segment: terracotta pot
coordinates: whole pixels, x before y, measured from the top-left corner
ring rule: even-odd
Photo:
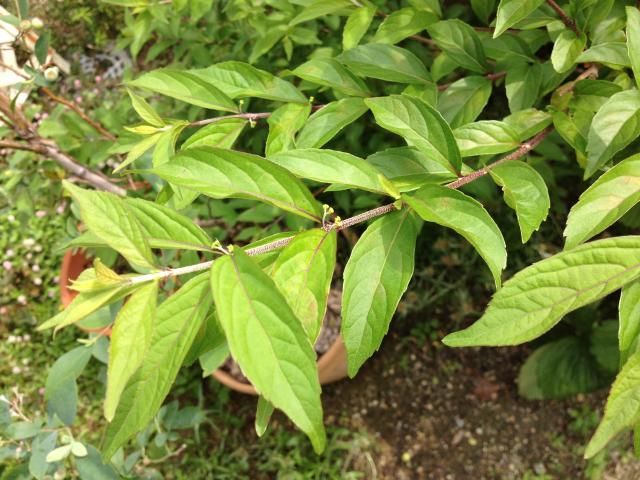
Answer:
[[[347,374],[347,367],[346,350],[341,337],[337,337],[336,341],[330,347],[318,360],[317,364],[319,375],[320,383],[324,385],[346,378]],[[250,384],[244,383],[239,381],[223,370],[219,369],[211,374],[215,379],[233,390],[246,394],[257,395],[255,388]]]
[[[79,293],[69,288],[72,282],[77,279],[81,272],[90,265],[90,260],[84,253],[82,250],[68,250],[65,254],[63,258],[59,279],[60,295],[62,305],[65,309]]]
[[[91,261],[82,250],[68,250],[65,254],[63,258],[59,279],[60,295],[62,305],[65,309],[79,293],[69,288],[70,286],[86,268],[91,265]],[[84,320],[77,323],[76,326],[87,333],[99,333],[103,335],[110,335],[111,331],[111,327],[98,327],[90,325],[83,325]]]

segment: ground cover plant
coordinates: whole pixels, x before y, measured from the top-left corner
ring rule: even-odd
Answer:
[[[106,463],[157,416],[182,366],[199,361],[207,374],[232,357],[259,393],[255,429],[263,435],[275,408],[287,415],[320,454],[327,445],[314,349],[335,277],[342,287],[341,336],[347,349],[348,373],[352,378],[379,348],[413,275],[418,237],[435,225],[453,230],[472,245],[487,266],[474,272],[480,282],[490,279],[496,290],[483,315],[472,325],[442,339],[448,347],[506,346],[526,343],[547,334],[563,320],[578,333],[551,338],[531,355],[519,374],[519,390],[527,398],[556,398],[598,388],[614,379],[604,416],[584,454],[592,458],[621,430],[637,427],[640,237],[632,233],[638,226],[640,106],[637,77],[640,66],[640,10],[629,2],[509,1],[446,5],[427,0],[399,4],[344,1],[272,2],[258,9],[249,2],[121,2],[128,30],[121,41],[136,56],[170,66],[140,72],[127,79],[118,106],[129,100],[139,119],[118,137],[90,119],[74,130],[79,162],[44,137],[68,138],[52,121],[34,128],[31,114],[13,108],[10,97],[0,104],[7,137],[0,145],[44,155],[98,190],[83,188],[75,181],[62,181],[84,230],[67,246],[99,249],[102,253],[71,287],[79,294],[68,307],[38,327],[57,331],[101,312],[112,327],[109,343],[103,330],[60,358],[60,376],[54,368],[48,380],[49,421],[71,424],[68,395],[92,353],[108,343],[106,391],[103,414],[109,423],[99,452]],[[562,212],[564,250],[529,262],[507,279],[507,241],[529,243],[552,210]],[[142,180],[148,191],[129,191],[79,164],[97,165],[111,155],[120,155],[112,173]],[[499,190],[518,223],[519,239],[499,226],[485,207]],[[212,53],[184,46],[201,43],[201,25],[223,25],[216,35],[244,40]],[[24,79],[47,93],[60,74],[43,59]],[[90,456],[71,440],[59,446],[53,438],[48,463]],[[606,301],[600,309],[590,307],[621,289],[616,322]],[[99,137],[98,160],[86,146],[85,136]],[[13,23],[26,30],[27,14],[19,7]],[[60,101],[60,115],[84,113]],[[127,119],[125,113],[111,124],[117,130]]]

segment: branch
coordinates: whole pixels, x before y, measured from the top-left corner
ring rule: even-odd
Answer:
[[[22,143],[10,140],[0,140],[0,148],[29,151],[49,157],[66,170],[98,189],[110,192],[120,196],[126,196],[126,190],[118,186],[111,183],[108,178],[100,174],[94,172],[79,164],[72,158],[68,155],[60,150],[58,146],[53,142],[37,136],[28,143]]]
[[[486,78],[493,82],[498,80],[506,76],[507,72],[505,71],[498,71],[500,72],[489,73],[484,75],[485,77]],[[441,84],[437,87],[439,91],[443,91],[449,88],[454,82],[448,82],[450,83]]]
[[[555,0],[547,0],[548,5],[550,5],[560,17],[565,26],[570,29],[578,36],[580,35],[579,31],[574,20],[561,8],[559,4],[557,4]]]
[[[446,185],[448,188],[457,189],[489,173],[496,166],[511,160],[515,160],[521,158],[537,146],[550,134],[553,129],[553,126],[549,126],[526,142],[520,145],[516,150],[495,162],[460,178]]]
[[[92,171],[84,166],[79,164],[71,157],[59,149],[59,148],[54,142],[38,137],[37,137],[29,142],[36,148],[38,152],[50,158],[75,176],[85,181],[96,188],[105,191],[121,196],[126,196],[126,190],[112,183],[106,176]]]
[[[70,109],[78,115],[88,124],[108,140],[112,141],[116,141],[116,137],[108,131],[98,122],[90,118],[80,107],[73,102],[66,99],[55,94],[49,89],[42,86],[41,90],[52,100]]]
[[[542,142],[554,128],[549,126],[526,142],[520,145],[518,149],[493,163],[458,179],[446,185],[448,188],[457,189],[489,173],[492,168],[505,162],[521,158]],[[214,260],[183,267],[165,270],[130,278],[127,282],[131,286],[155,280],[163,279],[206,270],[213,265]],[[326,232],[343,230],[399,209],[394,203],[375,208],[336,223],[322,227]],[[269,252],[286,246],[292,241],[295,235],[280,239],[245,250],[246,255],[254,256]]]

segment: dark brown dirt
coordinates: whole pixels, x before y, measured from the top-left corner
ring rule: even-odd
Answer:
[[[582,458],[582,451],[595,424],[581,425],[576,411],[592,412],[604,403],[606,392],[560,401],[528,401],[518,396],[515,381],[520,366],[528,354],[527,348],[477,349],[450,349],[437,342],[419,346],[411,337],[400,338],[392,336],[374,358],[368,362],[356,378],[325,387],[323,395],[327,423],[363,430],[371,434],[377,447],[372,456],[375,468],[366,462],[361,466],[367,478],[388,479],[541,479],[590,478],[596,470],[605,470],[604,479],[640,479],[640,466],[626,454],[613,453],[613,461],[603,458],[588,465]],[[626,451],[628,436],[621,443]]]

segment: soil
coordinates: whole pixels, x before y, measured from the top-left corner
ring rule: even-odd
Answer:
[[[593,412],[600,410],[606,397],[605,391],[560,401],[528,401],[518,395],[515,381],[519,367],[530,352],[526,346],[497,349],[450,349],[435,341],[420,345],[413,337],[391,334],[385,341],[380,352],[367,362],[356,378],[323,387],[325,423],[365,432],[371,437],[373,449],[353,456],[350,467],[363,472],[366,479],[407,480],[527,479],[532,480],[600,478],[611,480],[634,480],[640,478],[640,463],[633,459],[629,451],[630,437],[625,435],[609,455],[590,465],[582,459],[583,449],[597,422],[597,417],[581,427],[574,411]],[[253,399],[237,394],[237,401],[256,403]],[[602,476],[592,476],[595,470]]]

